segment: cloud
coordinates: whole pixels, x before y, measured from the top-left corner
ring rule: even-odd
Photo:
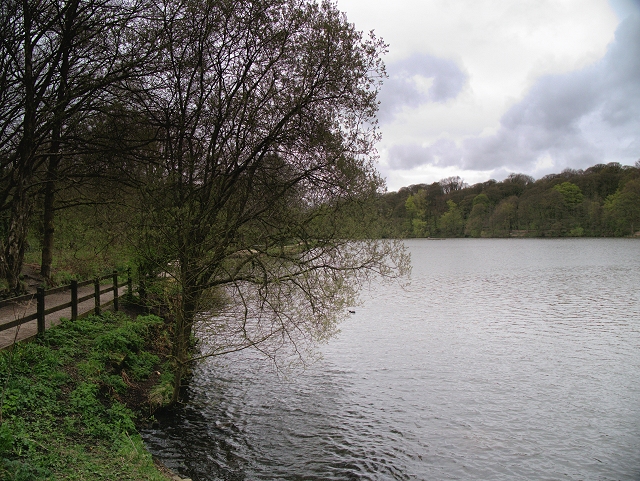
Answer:
[[[640,12],[640,0],[608,0],[608,2],[616,13],[620,19],[624,19],[631,14]]]
[[[406,170],[410,170],[416,167],[427,164],[442,167],[446,167],[457,164],[455,154],[453,158],[450,153],[458,151],[456,143],[449,139],[440,139],[430,146],[424,146],[413,144],[404,144],[391,146],[388,152],[388,165],[391,169]]]
[[[390,168],[401,170],[410,170],[418,166],[426,164],[434,164],[434,157],[431,151],[431,147],[425,147],[415,144],[404,144],[400,145],[394,145],[389,149],[388,156],[388,164]]]
[[[457,96],[468,81],[468,77],[454,61],[425,54],[415,54],[410,57],[387,65],[389,77],[384,84],[379,97],[381,102],[379,117],[383,122],[391,120],[396,113],[407,107],[415,108],[422,104],[430,102],[444,102]]]
[[[640,55],[640,14],[629,15],[619,26],[614,39],[603,58],[593,65],[567,74],[549,75],[539,78],[523,99],[508,110],[502,117],[497,131],[493,135],[468,137],[460,143],[440,140],[428,146],[390,146],[388,163],[391,168],[410,169],[420,165],[456,166],[466,170],[499,172],[505,169],[540,175],[561,170],[566,167],[583,168],[596,163],[613,161],[631,164],[640,157]]]

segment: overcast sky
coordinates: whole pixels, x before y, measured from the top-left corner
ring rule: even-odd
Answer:
[[[385,60],[389,77],[382,88],[379,117],[383,138],[378,147],[380,158],[379,171],[386,177],[389,191],[415,183],[429,183],[457,174],[470,184],[492,179],[503,180],[510,172],[525,173],[537,178],[569,168],[580,169],[599,163],[618,162],[632,166],[640,157],[640,0],[338,0],[338,5],[359,30],[373,30],[390,45]]]

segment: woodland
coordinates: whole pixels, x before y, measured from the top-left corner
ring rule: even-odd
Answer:
[[[560,173],[547,175],[537,180],[525,174],[512,174],[500,182],[493,180],[469,186],[459,177],[450,177],[431,184],[417,184],[381,195],[377,203],[381,219],[379,235],[393,237],[601,237],[634,236],[640,229],[640,160],[633,166],[624,166],[618,163],[598,164],[583,170],[566,169]]]
[[[400,239],[406,237],[631,236],[640,228],[640,166],[597,165],[583,171],[569,170],[537,180],[522,174],[470,186],[457,177],[387,192],[376,167],[378,93],[386,74],[382,58],[388,47],[380,38],[357,31],[332,1],[296,0],[3,0],[0,4],[0,290],[5,298],[25,292],[24,272],[35,269],[43,286],[61,285],[72,279],[87,279],[118,268],[130,268],[136,279],[138,301],[164,309],[167,319],[166,344],[170,387],[162,395],[176,403],[193,360],[254,348],[280,367],[302,360],[331,335],[357,298],[359,288],[373,277],[395,280],[410,273],[410,259]],[[110,436],[99,419],[104,413],[94,391],[97,382],[78,385],[72,413],[100,414],[87,419],[85,428]],[[43,353],[35,342],[31,358],[45,358],[44,377],[60,385],[69,382],[65,374],[48,375],[68,350]],[[13,452],[17,444],[3,422],[0,408],[0,451]],[[116,433],[138,451],[128,434],[130,416],[108,415],[123,422]],[[144,324],[115,319],[137,339]],[[66,324],[71,331],[87,328],[82,341],[91,341],[94,324]],[[51,330],[42,339],[53,346],[61,331]],[[57,416],[69,409],[51,398]],[[28,372],[35,364],[30,361],[15,367]],[[93,362],[95,377],[105,372]]]
[[[375,169],[377,93],[386,74],[381,57],[387,47],[381,39],[358,32],[334,3],[298,0],[9,0],[0,2],[0,276],[6,296],[22,293],[25,266],[36,264],[45,285],[61,282],[61,274],[91,276],[101,269],[127,266],[133,269],[142,298],[164,304],[171,317],[176,377],[174,401],[192,356],[196,322],[208,313],[206,322],[199,322],[200,356],[212,356],[254,347],[276,362],[286,363],[333,333],[347,306],[354,303],[359,285],[373,275],[394,278],[407,273],[410,261],[399,243],[375,238],[366,222],[356,222],[383,190],[384,183]]]
[[[414,185],[388,194],[375,167],[375,146],[380,136],[376,120],[378,91],[386,75],[382,57],[387,47],[380,38],[357,31],[333,2],[305,0],[9,0],[0,2],[0,278],[5,297],[23,292],[25,267],[36,265],[43,283],[51,286],[70,276],[88,277],[123,265],[134,269],[141,297],[163,303],[172,315],[177,400],[182,370],[191,362],[195,322],[210,314],[197,336],[208,339],[205,357],[253,347],[284,365],[332,334],[347,307],[354,304],[360,285],[372,277],[399,278],[411,269],[400,237],[631,236],[640,226],[640,166],[596,165],[584,171],[569,170],[537,180],[521,174],[468,187],[458,176],[429,185]]]

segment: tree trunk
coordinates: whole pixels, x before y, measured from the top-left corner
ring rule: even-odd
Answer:
[[[173,351],[174,358],[176,362],[176,370],[174,378],[174,389],[172,399],[172,403],[178,402],[183,379],[189,371],[188,365],[191,358],[191,340],[193,324],[195,318],[198,293],[197,287],[189,286],[183,286],[183,291],[178,300],[175,311],[175,327]]]
[[[19,146],[19,165],[16,170],[15,187],[11,209],[11,215],[6,243],[3,254],[2,273],[6,280],[10,290],[16,293],[20,292],[20,275],[23,263],[31,208],[31,203],[28,197],[27,189],[32,179],[33,171],[34,153],[33,149],[35,133],[35,114],[36,104],[32,62],[33,48],[31,37],[32,26],[29,0],[23,0],[24,33],[24,92],[25,96],[24,105],[23,134]]]
[[[74,34],[73,24],[77,15],[78,1],[74,0],[68,4],[65,16],[65,26],[60,47],[62,58],[57,96],[57,102],[54,114],[54,123],[52,129],[51,142],[44,197],[43,216],[43,224],[44,230],[42,243],[41,264],[41,275],[49,281],[51,277],[51,267],[53,259],[53,254],[55,227],[54,221],[55,207],[55,191],[58,178],[58,168],[61,161],[61,141],[64,119],[68,101],[68,82],[70,57]]]
[[[178,402],[183,379],[186,375],[188,371],[188,365],[190,358],[190,340],[193,321],[193,315],[189,315],[185,307],[177,309],[176,316],[174,339],[173,351],[176,367],[174,378],[174,387],[172,399],[172,403]]]
[[[5,247],[4,258],[5,262],[3,275],[8,285],[10,291],[16,294],[21,294],[20,276],[22,269],[27,242],[26,241],[29,226],[30,208],[30,203],[23,192],[23,188],[16,189],[16,197],[12,203],[11,216],[7,243]]]
[[[52,142],[52,151],[47,172],[47,178],[44,195],[43,218],[43,226],[44,230],[42,243],[41,264],[40,274],[47,280],[51,281],[51,269],[53,258],[54,239],[55,229],[54,217],[55,213],[55,185],[57,178],[57,172],[60,159],[58,155],[59,147],[59,140]]]

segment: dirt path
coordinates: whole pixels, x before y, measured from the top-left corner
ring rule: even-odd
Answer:
[[[0,350],[9,346],[15,341],[23,340],[37,335],[37,321],[33,320],[24,324],[0,332]],[[31,301],[8,305],[0,308],[0,326],[38,311],[35,294]],[[71,301],[71,289],[62,292],[51,294],[45,296],[45,310]],[[45,316],[45,322],[46,328],[59,323],[61,318],[71,318],[71,308],[69,307]],[[92,298],[78,304],[78,316],[92,312],[95,307],[95,299]],[[111,290],[100,295],[100,299],[103,311],[108,307],[103,305],[113,301],[113,291]],[[94,284],[78,288],[78,298],[94,293]],[[123,286],[118,289],[119,297],[125,296],[127,288]],[[104,284],[101,288],[106,288],[109,284]]]

